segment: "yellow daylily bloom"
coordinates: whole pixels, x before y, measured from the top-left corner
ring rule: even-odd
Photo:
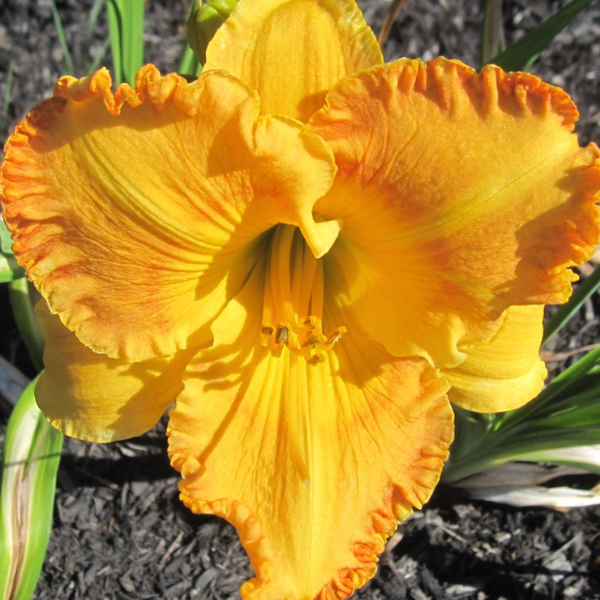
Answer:
[[[344,599],[375,574],[378,555],[398,523],[426,501],[437,483],[453,436],[451,401],[472,410],[497,411],[518,407],[540,392],[546,371],[538,356],[543,304],[565,302],[571,291],[572,267],[589,258],[598,240],[597,194],[600,187],[600,152],[594,144],[580,149],[572,129],[578,113],[566,93],[524,73],[506,74],[491,65],[478,73],[455,60],[400,60],[384,65],[380,49],[353,0],[242,0],[208,47],[206,69],[193,84],[147,65],[138,74],[134,89],[124,83],[113,92],[105,69],[85,79],[61,78],[53,97],[32,110],[8,141],[2,171],[3,216],[14,238],[14,253],[44,298],[37,311],[46,343],[46,369],[37,386],[38,402],[52,423],[70,435],[103,442],[130,437],[151,428],[174,401],[168,428],[170,461],[182,473],[181,498],[194,512],[220,515],[235,525],[257,576],[242,587],[242,597],[265,600]]]

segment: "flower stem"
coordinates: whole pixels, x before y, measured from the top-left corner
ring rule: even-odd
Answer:
[[[28,282],[26,278],[19,278],[9,283],[9,296],[16,324],[27,349],[32,362],[37,371],[43,370],[43,352],[44,342],[36,326],[32,302],[31,301]]]

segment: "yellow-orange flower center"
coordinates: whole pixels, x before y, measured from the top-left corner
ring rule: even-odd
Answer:
[[[323,332],[323,316],[324,280],[322,259],[316,259],[304,239],[299,229],[290,225],[278,225],[274,230],[270,243],[266,274],[261,335],[261,345],[266,348],[270,346],[274,354],[279,355],[285,345],[292,354],[305,357],[308,363],[316,364],[325,360],[325,353],[335,345],[346,331],[345,326],[338,326],[326,336]]]

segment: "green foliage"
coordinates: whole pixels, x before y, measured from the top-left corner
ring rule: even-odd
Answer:
[[[17,263],[11,250],[12,240],[4,222],[0,218],[0,283],[6,283],[24,277],[24,271]]]
[[[52,427],[37,407],[34,394],[35,380],[25,390],[12,413],[8,423],[4,445],[2,471],[2,486],[0,490],[0,600],[29,600],[33,594],[41,571],[51,531],[57,473],[64,436]]]
[[[573,0],[554,15],[542,23],[535,29],[511,46],[485,62],[494,64],[508,71],[525,70],[535,62],[541,52],[549,46],[552,41],[579,13],[590,5],[593,0]]]
[[[14,317],[20,334],[28,351],[32,363],[39,372],[43,367],[43,349],[44,343],[36,325],[32,300],[30,296],[30,285],[27,279],[22,277],[9,282],[9,296]]]
[[[117,84],[125,81],[131,84],[135,83],[135,75],[144,62],[144,0],[107,0],[107,9],[115,80]]]
[[[456,424],[456,437],[451,449],[451,457],[443,472],[443,482],[452,483],[511,460],[528,460],[532,452],[551,451],[560,458],[560,449],[600,444],[600,347],[589,353],[554,379],[534,400],[519,409],[503,413],[483,415],[455,408]],[[600,468],[593,460],[586,464],[587,470],[600,474]]]
[[[67,38],[60,15],[56,6],[55,0],[51,0],[50,5],[55,26],[62,52],[65,69],[66,74],[74,76],[75,74],[71,57],[67,41]]]
[[[544,336],[542,344],[547,343],[558,331],[564,327],[590,296],[596,292],[600,286],[600,266],[595,268],[594,272],[581,283],[577,287],[569,301],[558,310],[548,322],[545,327]]]
[[[92,46],[92,42],[93,38],[101,12],[104,7],[106,0],[95,0],[94,4],[90,13],[86,30],[84,41],[84,73],[90,74],[97,70],[107,51],[110,46],[110,36],[106,39],[97,55],[92,58],[90,50]]]
[[[195,0],[192,4],[186,25],[188,42],[189,45],[194,52],[200,64],[203,65],[206,60],[206,50],[210,41],[237,4],[237,0]]]
[[[14,77],[14,60],[11,56],[8,67],[4,93],[4,97],[0,114],[0,136],[5,132],[8,116],[9,107],[12,95],[12,89]]]
[[[504,41],[502,15],[502,10],[503,0],[485,0],[484,9],[484,17],[482,31],[480,53],[480,64],[483,65],[488,63],[504,49]]]

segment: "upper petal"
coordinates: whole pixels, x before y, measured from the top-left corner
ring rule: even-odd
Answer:
[[[383,62],[383,58],[378,44],[354,0],[241,0],[232,14],[216,34],[208,47],[205,69],[223,69],[240,78],[260,93],[263,113],[287,115],[305,121],[323,105],[325,93],[335,83],[347,75]]]
[[[374,575],[378,555],[399,521],[409,516],[412,506],[421,507],[435,486],[452,437],[452,413],[445,397],[446,383],[421,359],[395,359],[354,324],[321,364],[310,364],[284,347],[278,356],[260,345],[260,310],[265,273],[257,272],[214,324],[215,346],[199,353],[186,372],[185,387],[169,417],[169,450],[173,465],[182,472],[181,499],[196,512],[222,515],[235,525],[257,576],[242,587],[242,597],[275,600],[312,600],[316,598],[345,598]],[[324,317],[332,323],[345,319],[328,301]]]
[[[502,412],[518,408],[533,398],[542,390],[547,372],[544,362],[538,357],[543,331],[543,321],[544,307],[538,305],[509,307],[501,317],[499,328],[491,335],[480,339],[462,342],[458,347],[467,356],[466,360],[455,368],[441,370],[452,387],[448,394],[450,400],[462,408],[482,412]]]
[[[342,219],[345,227],[332,251],[346,278],[349,299],[362,324],[395,355],[422,355],[439,367],[457,366],[466,356],[457,346],[466,333],[478,330],[491,336],[501,313],[511,304],[563,303],[569,296],[574,275],[569,268],[587,259],[598,239],[598,211],[595,205],[600,184],[599,149],[593,144],[581,150],[572,131],[577,111],[565,93],[525,73],[505,74],[496,67],[485,67],[480,74],[456,61],[439,59],[426,63],[404,59],[345,79],[329,93],[326,106],[314,116],[308,126],[326,140],[334,152],[340,170],[334,188],[314,209],[323,216]]]
[[[153,66],[146,66],[138,74],[135,90],[124,84],[112,95],[110,77],[105,70],[79,81],[66,77],[57,82],[56,95],[33,110],[8,140],[2,174],[4,217],[13,234],[15,254],[52,309],[83,343],[99,352],[133,361],[172,355],[179,349],[201,344],[210,338],[209,325],[242,284],[262,250],[261,233],[280,221],[300,225],[317,252],[324,252],[337,236],[338,224],[315,223],[311,214],[314,203],[330,186],[336,169],[330,152],[319,138],[294,121],[259,116],[258,97],[243,83],[222,73],[210,72],[191,84],[176,75],[161,76]]]
[[[94,352],[82,344],[73,333],[64,327],[57,316],[51,315],[45,302],[41,300],[36,307],[37,321],[45,341],[44,358],[45,369],[37,383],[35,391],[36,399],[41,410],[52,424],[67,435],[93,442],[109,442],[141,435],[153,427],[183,388],[182,375],[194,351],[182,351],[171,357],[129,364],[122,359],[112,359]]]

